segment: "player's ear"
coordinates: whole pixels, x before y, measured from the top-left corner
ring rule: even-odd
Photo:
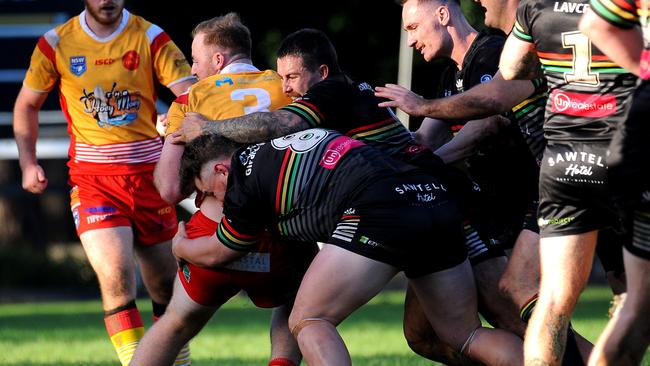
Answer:
[[[225,62],[225,57],[223,53],[219,52],[214,52],[212,56],[212,63],[215,69],[219,72],[223,69]]]
[[[215,163],[214,168],[213,168],[216,174],[218,175],[222,175],[227,176],[229,173],[229,167],[222,163]]]
[[[447,26],[449,23],[451,15],[450,12],[449,7],[445,5],[441,5],[436,9],[436,13],[435,15],[438,20],[442,26]]]
[[[329,67],[325,64],[321,64],[318,71],[319,73],[320,79],[323,80],[327,78],[329,74]]]

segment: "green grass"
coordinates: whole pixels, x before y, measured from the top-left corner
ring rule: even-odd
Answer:
[[[12,304],[0,305],[0,365],[40,366],[51,365],[64,366],[77,365],[112,366],[117,364],[116,357],[107,337],[103,324],[100,301]],[[255,308],[245,297],[237,297],[224,306],[191,344],[192,355],[195,366],[221,365],[265,365],[269,352],[268,331],[269,311]],[[402,335],[402,311],[403,293],[399,291],[383,292],[340,325],[339,329],[349,348],[355,365],[380,366],[409,366],[432,365],[411,352],[408,348]],[[611,293],[605,288],[591,287],[583,294],[573,321],[574,327],[587,338],[594,341],[607,322],[606,314]],[[138,300],[146,325],[151,317],[150,304],[147,300]],[[643,365],[650,366],[650,360],[647,356]]]

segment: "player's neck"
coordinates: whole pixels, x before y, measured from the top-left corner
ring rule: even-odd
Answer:
[[[97,21],[89,12],[85,12],[85,19],[86,23],[91,31],[97,36],[101,38],[105,38],[109,36],[118,29],[120,25],[122,20],[123,14],[114,22],[110,24],[103,24]]]
[[[476,38],[478,33],[477,31],[470,27],[470,29],[466,31],[457,33],[454,35],[452,35],[453,45],[451,57],[460,69],[462,67],[464,58],[467,52]]]

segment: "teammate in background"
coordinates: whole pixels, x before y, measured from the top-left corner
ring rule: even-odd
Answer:
[[[267,142],[243,147],[220,136],[210,135],[201,136],[186,147],[182,164],[182,183],[212,194],[224,202],[224,216],[216,234],[221,244],[207,248],[223,264],[244,254],[257,240],[264,227],[270,227],[275,235],[305,241],[320,241],[326,243],[312,263],[302,282],[289,322],[307,363],[314,365],[350,365],[350,356],[335,327],[351,313],[373,297],[399,270],[404,270],[425,307],[429,318],[442,338],[456,350],[481,363],[511,365],[523,362],[519,353],[520,340],[511,333],[481,327],[477,316],[475,287],[464,247],[460,212],[450,196],[445,182],[412,166],[391,158],[380,151],[332,130],[310,129]],[[183,249],[197,246],[184,240],[175,244],[176,253],[181,256],[190,255]],[[191,314],[203,311],[177,302],[174,295],[172,307]],[[430,238],[433,242],[422,243],[422,238]]]
[[[647,118],[650,108],[650,69],[647,62],[650,52],[650,31],[647,17],[650,11],[648,2],[625,1],[618,3],[599,0],[592,0],[590,9],[583,16],[580,23],[580,30],[591,38],[594,44],[614,61],[640,78],[627,119],[619,125],[610,145],[607,160],[610,186],[614,197],[626,216],[633,216],[633,240],[624,246],[625,271],[628,291],[621,308],[614,316],[598,339],[588,365],[639,365],[650,343],[650,320],[647,314],[650,303],[650,174],[647,158],[650,154],[650,129]]]
[[[405,88],[392,84],[376,88],[376,96],[392,99],[379,105],[397,107],[412,115],[447,120],[468,120],[485,117],[491,114],[509,112],[510,117],[515,120],[535,159],[541,164],[542,156],[547,141],[543,135],[544,109],[547,100],[546,81],[543,77],[531,81],[515,80],[504,80],[498,71],[493,79],[475,86],[461,93],[442,98],[426,100]],[[523,321],[527,321],[535,304],[539,287],[539,237],[538,230],[531,230],[525,226],[520,232],[514,244],[506,269],[499,282],[499,287],[512,298],[518,308]],[[519,0],[496,1],[492,0],[483,0],[478,2],[485,8],[485,25],[509,34],[515,22],[516,11]],[[606,254],[614,242],[622,238],[607,236],[602,242],[600,250],[605,251],[600,256],[615,294],[624,291],[624,286],[621,282],[622,262],[620,256]],[[591,348],[591,344],[576,333],[576,341],[582,355],[586,358]],[[529,216],[534,217],[537,212],[531,212]]]
[[[259,71],[251,62],[251,36],[249,30],[234,12],[199,23],[194,29],[192,46],[193,72],[200,80],[187,92],[177,98],[170,108],[168,114],[167,135],[176,130],[187,112],[198,112],[210,118],[217,119],[239,116],[258,111],[269,111],[287,104],[291,101],[282,91],[281,78],[273,70]],[[187,297],[198,304],[215,311],[243,288],[258,307],[273,308],[271,326],[271,366],[299,365],[301,358],[298,347],[288,328],[288,316],[301,279],[317,250],[316,243],[287,250],[289,243],[273,242],[266,236],[260,246],[251,254],[225,268],[205,268],[205,258],[181,264],[179,271],[179,280],[182,285],[177,290],[178,296]],[[193,192],[181,192],[179,172],[184,145],[173,145],[168,138],[164,145],[162,155],[154,173],[157,185],[165,198],[172,204]],[[221,205],[213,196],[205,195],[200,206],[201,210],[194,214],[183,230],[183,235],[217,244],[215,234],[221,214]],[[163,317],[145,336],[133,359],[148,360],[152,353],[160,352],[159,348],[148,347],[147,339],[175,335],[168,331],[168,317]],[[177,350],[165,347],[164,355],[171,357]],[[169,359],[155,364],[170,364]]]
[[[144,283],[152,299],[154,320],[162,316],[170,299],[177,266],[171,251],[171,239],[176,232],[177,224],[175,209],[161,199],[153,183],[153,169],[160,156],[162,141],[156,130],[155,85],[160,82],[178,96],[194,82],[188,63],[182,53],[161,28],[125,10],[124,1],[85,0],[85,9],[80,15],[49,31],[39,39],[14,110],[14,132],[19,152],[23,189],[36,194],[42,193],[47,187],[47,178],[37,159],[38,112],[49,93],[58,83],[61,105],[71,136],[69,162],[71,209],[82,245],[99,281],[103,304],[105,325],[122,364],[127,365],[144,331],[141,317],[136,305],[136,271],[134,256],[138,260]],[[178,357],[176,365],[190,365],[189,349],[185,347]]]
[[[606,228],[620,226],[619,218],[612,205],[608,183],[606,158],[607,148],[618,122],[625,118],[630,94],[634,88],[635,77],[621,68],[591,44],[591,40],[578,30],[578,21],[589,2],[582,0],[560,3],[549,0],[523,0],[518,7],[515,26],[506,43],[500,62],[500,69],[505,79],[526,79],[537,73],[537,61],[541,61],[550,89],[544,128],[548,142],[541,167],[539,220],[541,235],[540,249],[541,279],[539,298],[530,320],[525,339],[525,356],[527,364],[556,365],[563,359],[571,315],[589,276],[599,231]]]
[[[479,184],[484,201],[479,208],[484,228],[479,231],[501,245],[511,248],[518,237],[532,240],[531,247],[536,244],[535,204],[537,193],[537,164],[515,124],[502,124],[503,116],[495,115],[482,120],[462,121],[453,126],[450,122],[426,118],[416,133],[421,141],[435,149],[441,135],[449,134],[450,126],[458,131],[450,141],[436,149],[435,153],[448,162],[458,161],[465,164],[470,177]],[[452,0],[411,0],[403,2],[402,20],[408,36],[408,44],[419,51],[426,61],[449,57],[453,62],[442,72],[439,96],[443,97],[461,93],[484,83],[489,83],[498,70],[498,57],[505,40],[502,36],[474,30],[462,14],[459,2]],[[523,337],[525,325],[517,316],[516,307],[507,302],[498,305],[508,316],[504,316],[509,322],[495,325],[515,332]],[[493,261],[482,263],[496,293],[507,263],[504,257],[501,262]],[[422,354],[427,349],[423,345],[431,344],[430,335],[425,327],[410,332],[412,340],[418,340],[418,353]],[[512,179],[512,170],[516,165],[518,173],[516,180]],[[531,83],[524,81],[512,83],[516,85]],[[427,324],[422,321],[416,324]]]

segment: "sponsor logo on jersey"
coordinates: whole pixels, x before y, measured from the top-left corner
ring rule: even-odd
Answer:
[[[368,90],[372,91],[372,88],[368,83],[364,82],[359,84],[358,83],[358,87],[360,91],[363,91]]]
[[[92,115],[97,120],[100,127],[107,127],[124,125],[129,124],[136,119],[141,104],[140,93],[116,89],[117,83],[113,83],[112,89],[105,93],[101,86],[96,86],[92,93],[87,92],[84,88],[83,95],[80,99],[84,106],[84,111]]]
[[[70,70],[73,74],[77,76],[81,76],[87,69],[86,57],[84,56],[73,56],[71,57],[70,58]]]
[[[584,13],[589,8],[589,4],[587,3],[562,2],[555,2],[553,10],[554,12],[573,13]]]
[[[549,166],[552,167],[559,163],[570,162],[579,162],[586,163],[592,165],[596,165],[600,167],[604,167],[604,157],[591,153],[586,152],[570,151],[566,151],[563,153],[558,153],[553,157],[549,157],[547,160]]]
[[[257,152],[264,143],[248,146],[239,156],[240,163],[246,168],[245,175],[248,176],[252,173],[253,163],[256,156]]]
[[[596,94],[585,94],[559,91],[555,90],[551,96],[552,104],[551,108],[552,112],[573,116],[584,117],[603,117],[612,115],[616,113],[616,108],[617,104],[615,95],[611,94],[602,95]]]
[[[134,50],[130,50],[125,53],[122,58],[122,62],[124,67],[128,70],[133,71],[137,69],[139,65],[140,57],[140,56],[138,52]]]
[[[352,149],[364,145],[360,141],[343,136],[337,138],[330,142],[325,151],[319,165],[327,169],[334,169],[340,160],[346,153]]]
[[[485,74],[481,76],[480,81],[482,83],[484,83],[488,81],[492,80],[492,75],[488,74]]]
[[[215,84],[217,87],[221,87],[223,85],[228,84],[232,86],[234,84],[233,80],[229,77],[223,77],[223,78],[216,80],[215,79]]]
[[[114,213],[118,210],[115,207],[111,206],[98,206],[94,207],[88,207],[84,209],[84,212],[90,214],[105,214]]]
[[[106,58],[102,59],[96,59],[95,61],[95,65],[100,66],[105,65],[109,65],[113,64],[115,60],[111,58]]]
[[[266,273],[270,272],[270,253],[264,253],[252,252],[245,255],[245,256],[226,265],[224,267],[229,269],[234,270],[249,272],[259,272]]]
[[[172,208],[171,206],[167,206],[167,207],[162,208],[157,211],[157,213],[159,216],[163,216],[172,213]]]

